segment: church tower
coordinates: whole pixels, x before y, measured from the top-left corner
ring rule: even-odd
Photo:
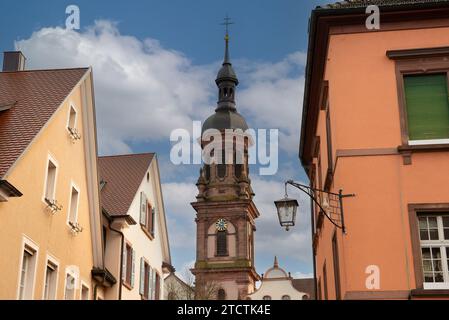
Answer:
[[[260,215],[252,199],[254,195],[249,177],[248,160],[248,149],[253,143],[251,137],[245,135],[244,131],[248,129],[245,119],[237,112],[235,100],[236,88],[239,82],[230,61],[228,32],[226,32],[224,61],[218,73],[216,81],[218,89],[218,103],[214,114],[205,121],[202,128],[203,133],[208,132],[212,129],[218,130],[222,138],[221,156],[222,160],[205,164],[201,170],[197,184],[198,190],[197,201],[191,204],[196,211],[197,239],[196,263],[192,271],[196,278],[197,298],[202,299],[209,299],[230,300],[245,299],[247,295],[254,291],[255,283],[259,278],[254,265],[254,247],[255,219]],[[204,154],[209,142],[202,138],[201,145]],[[228,129],[235,129],[231,136]]]

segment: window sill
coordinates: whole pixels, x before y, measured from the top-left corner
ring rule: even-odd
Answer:
[[[147,230],[145,226],[141,225],[141,228],[146,235],[150,240],[151,241],[155,240],[154,239],[154,235],[153,235]]]
[[[216,254],[215,257],[229,257],[229,256],[228,252],[227,254]]]
[[[449,289],[413,289],[415,290],[411,290],[411,295],[412,299],[414,297],[420,298],[419,297],[444,297],[442,296],[446,297],[449,296]]]
[[[129,290],[130,290],[134,289],[132,287],[127,281],[123,281],[122,283],[124,287],[125,287]]]
[[[439,144],[430,144],[408,145],[402,145],[397,148],[399,155],[400,153],[403,157],[403,161],[404,165],[411,165],[412,161],[411,157],[413,153],[436,152],[442,152],[449,151],[449,143],[441,143]]]
[[[398,152],[402,153],[403,152],[421,152],[442,151],[448,151],[449,149],[449,143],[441,143],[437,144],[421,144],[403,145],[398,147]]]

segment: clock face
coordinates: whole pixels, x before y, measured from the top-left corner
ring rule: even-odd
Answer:
[[[222,219],[218,219],[215,225],[217,230],[219,231],[223,231],[227,230],[227,221],[225,219],[221,218]]]

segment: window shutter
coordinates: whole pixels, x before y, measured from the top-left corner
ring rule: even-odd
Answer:
[[[151,224],[151,235],[154,236],[155,224],[155,216],[156,214],[154,206],[152,209]]]
[[[156,299],[155,295],[156,291],[156,278],[157,274],[155,269],[153,269],[152,272],[153,272],[152,285],[152,299],[154,300]]]
[[[127,249],[126,245],[123,246],[122,261],[122,280],[124,281],[126,280],[126,276],[127,258]]]
[[[132,262],[131,279],[131,283],[130,283],[132,288],[134,287],[135,275],[135,251],[136,250],[132,249]]]
[[[153,275],[153,270],[150,266],[148,275],[149,279],[148,277],[148,283],[149,287],[148,290],[149,300],[150,300],[154,299],[152,298],[153,282],[152,283]]]
[[[145,266],[143,257],[141,257],[140,262],[140,280],[139,293],[142,295],[144,295],[145,276]]]
[[[422,140],[445,139],[449,138],[449,104],[447,82],[447,74],[434,74],[432,75],[422,75],[404,76],[404,85],[406,100],[409,140]]]
[[[141,192],[140,210],[140,224],[142,225],[146,225],[146,218],[147,202],[147,198],[144,192]]]

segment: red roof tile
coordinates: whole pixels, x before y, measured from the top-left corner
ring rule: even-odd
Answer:
[[[154,153],[145,153],[143,154],[137,154],[114,156],[99,157],[98,161],[100,177],[101,181],[106,182],[101,191],[101,200],[103,208],[111,215],[126,215],[137,191],[149,167],[154,156]]]
[[[0,106],[14,105],[9,109],[4,111],[0,111],[0,180],[6,173],[34,138],[89,69],[87,68],[80,68],[78,69],[43,70],[12,72],[0,72]]]

